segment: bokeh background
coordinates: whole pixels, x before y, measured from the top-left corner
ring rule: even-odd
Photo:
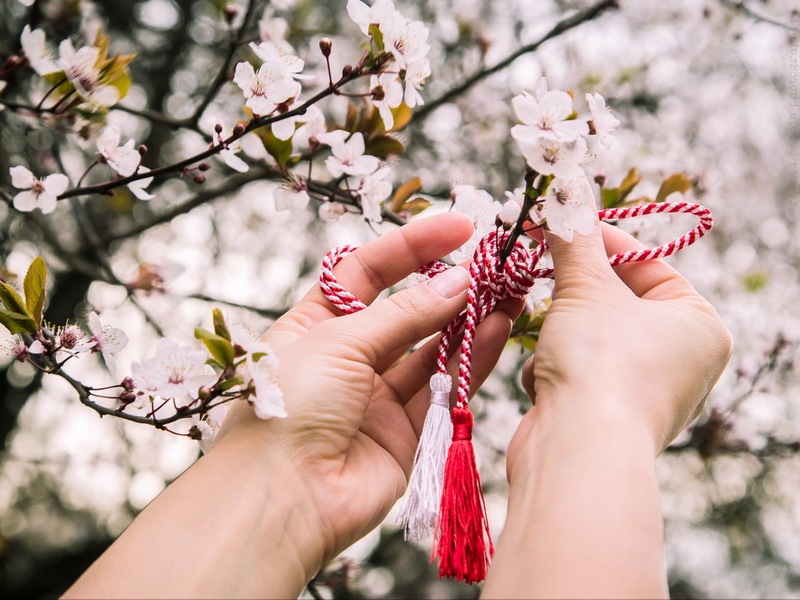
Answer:
[[[443,210],[452,184],[472,184],[497,197],[522,185],[524,163],[509,136],[511,97],[546,75],[550,87],[603,94],[621,122],[616,153],[593,168],[615,187],[633,166],[642,178],[632,197],[653,197],[667,175],[683,172],[693,183],[685,198],[712,208],[717,226],[706,239],[669,260],[715,305],[735,337],[735,353],[702,418],[659,459],[671,591],[675,598],[795,598],[800,592],[800,378],[797,372],[800,337],[800,12],[792,0],[677,0],[670,2],[622,2],[560,33],[552,27],[593,6],[591,2],[540,0],[405,0],[397,9],[429,25],[433,72],[423,93],[428,103],[399,135],[407,150],[393,160],[395,185],[419,175],[435,211]],[[117,361],[123,374],[132,361],[152,355],[157,338],[165,335],[188,344],[195,326],[209,327],[211,307],[222,306],[229,318],[262,330],[315,282],[320,257],[332,246],[363,241],[395,225],[369,226],[355,213],[331,224],[318,219],[315,202],[302,214],[275,211],[269,158],[254,135],[243,144],[251,170],[240,176],[215,158],[204,185],[174,177],[154,181],[155,198],[145,204],[122,190],[113,197],[91,196],[64,203],[51,215],[21,214],[0,201],[0,262],[8,272],[22,275],[34,256],[43,255],[51,271],[47,318],[55,324],[82,318],[93,308],[132,339]],[[160,491],[198,457],[196,442],[105,417],[80,405],[71,387],[0,354],[0,597],[47,598],[61,593]],[[70,0],[0,1],[0,59],[17,53],[22,26],[42,27],[54,41],[103,27],[114,51],[139,54],[130,65],[134,86],[106,120],[149,149],[145,164],[154,167],[203,150],[215,119],[243,119],[241,91],[225,82],[195,127],[175,128],[147,110],[179,120],[192,116],[224,59],[230,34],[222,2],[157,0],[123,2]],[[307,595],[339,598],[476,597],[480,588],[438,580],[426,546],[404,543],[392,516],[318,576]],[[516,380],[528,352],[513,342],[478,398],[477,448],[493,532],[502,531],[506,492],[503,450],[528,404]],[[23,164],[42,174],[63,169],[74,183],[93,158],[94,146],[35,116],[10,107],[0,111],[0,188],[12,194],[8,167]],[[251,36],[264,12],[287,23],[286,37],[316,76],[304,89],[325,86],[324,63],[316,45],[322,35],[332,38],[334,69],[357,60],[364,39],[345,13],[346,1],[278,0],[258,3]],[[663,243],[694,225],[690,217],[660,217],[626,225],[649,244]],[[34,106],[47,87],[31,70],[24,68],[10,77],[0,99]],[[451,98],[442,95],[550,33],[550,39]],[[84,358],[69,372],[94,386],[115,381],[94,358]],[[165,291],[132,291],[122,285],[149,271],[165,277]],[[347,99],[337,98],[322,105],[330,125],[343,122]],[[250,58],[243,46],[234,60]]]

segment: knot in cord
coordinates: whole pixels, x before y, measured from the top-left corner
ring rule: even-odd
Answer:
[[[474,421],[473,413],[467,408],[461,407],[454,408],[452,413],[453,423],[453,441],[468,441],[472,439],[472,433]]]

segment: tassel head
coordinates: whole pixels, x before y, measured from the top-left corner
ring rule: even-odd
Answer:
[[[483,495],[472,443],[473,414],[467,407],[456,407],[453,411],[453,440],[447,456],[439,515],[435,535],[434,556],[438,556],[440,577],[449,577],[469,583],[476,583],[484,580],[494,549],[490,534]]]

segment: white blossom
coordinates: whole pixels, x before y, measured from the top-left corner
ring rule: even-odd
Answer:
[[[258,23],[259,35],[261,41],[270,41],[274,42],[285,39],[288,29],[288,24],[285,19],[274,17],[274,11],[270,5],[265,9],[261,18]]]
[[[594,227],[596,215],[595,199],[590,185],[585,175],[571,179],[555,178],[550,184],[545,194],[544,216],[546,220],[548,231],[552,232],[568,242],[572,242],[574,231],[585,234],[591,232]]]
[[[606,149],[611,149],[614,137],[609,133],[616,129],[620,123],[611,113],[610,109],[606,105],[603,96],[597,93],[594,94],[586,93],[585,96],[591,112],[591,118],[592,132]]]
[[[122,146],[119,145],[121,137],[121,133],[117,127],[113,125],[108,125],[103,130],[97,141],[98,155],[121,176],[126,177],[134,174],[137,170],[141,161],[141,156],[136,148],[134,148],[134,140],[130,139]]]
[[[304,61],[295,54],[291,46],[286,42],[282,40],[275,41],[264,41],[259,44],[250,43],[250,47],[257,56],[267,65],[277,73],[282,73],[285,77],[304,78],[308,78],[311,76],[301,75],[300,74],[304,67]]]
[[[403,101],[404,92],[402,84],[395,74],[391,73],[384,73],[379,76],[372,75],[370,79],[370,88],[373,89],[380,87],[383,93],[383,97],[380,101],[372,97],[371,102],[378,109],[384,124],[384,128],[388,131],[391,130],[394,124],[394,118],[391,109],[399,106]]]
[[[330,222],[336,221],[346,212],[346,208],[344,204],[337,202],[325,202],[320,205],[318,212],[320,218],[325,221]]]
[[[518,219],[522,208],[521,204],[514,199],[509,199],[503,204],[501,209],[497,216],[505,225],[514,225]]]
[[[361,201],[361,207],[364,217],[368,220],[377,223],[382,222],[381,207],[381,203],[391,194],[392,188],[392,183],[384,180],[391,174],[391,168],[384,167],[371,174],[364,176],[360,180],[356,191]]]
[[[299,177],[294,180],[284,184],[275,190],[274,195],[276,210],[288,210],[297,216],[302,213],[309,203],[310,197],[307,191],[307,185],[305,181]]]
[[[38,208],[45,214],[53,211],[56,207],[57,197],[65,191],[69,184],[68,178],[62,174],[52,174],[42,179],[37,179],[25,166],[17,166],[10,169],[12,181],[12,186],[18,189],[29,190],[18,193],[13,200],[14,208],[25,213]]]
[[[453,253],[454,260],[461,262],[472,258],[472,254],[481,238],[494,228],[496,216],[501,208],[500,203],[494,200],[492,196],[484,190],[478,189],[471,185],[464,184],[454,186],[450,194],[453,199],[453,210],[466,214],[473,219],[474,230],[471,239],[457,251]]]
[[[31,67],[40,75],[45,75],[62,70],[56,63],[54,52],[47,43],[44,31],[40,29],[31,30],[29,25],[25,25],[21,35],[21,43],[22,49]]]
[[[241,147],[238,141],[234,141],[226,143],[223,149],[218,154],[219,157],[226,165],[235,170],[243,173],[249,171],[249,166],[240,158],[235,155],[241,151]],[[231,128],[226,128],[221,121],[215,127],[215,131],[213,135],[214,145],[222,144],[224,140],[229,139],[233,133]]]
[[[578,177],[584,173],[580,166],[581,161],[586,157],[587,145],[583,137],[579,137],[568,141],[563,141],[547,135],[542,135],[532,143],[524,139],[517,138],[523,155],[526,159],[529,166],[541,174],[550,175],[566,179]],[[512,130],[512,136],[516,137],[515,132],[516,125]]]
[[[371,7],[359,0],[348,0],[347,6],[347,10],[350,17],[360,28],[365,35],[369,35],[369,29],[370,25],[375,25],[380,28],[383,23],[388,22],[397,17],[397,13],[392,0],[377,0]]]
[[[217,377],[205,363],[208,356],[205,351],[198,351],[186,346],[180,346],[177,342],[163,337],[157,344],[155,357],[131,363],[131,373],[137,388],[153,396],[159,396],[163,398],[174,398],[185,395],[196,396],[200,387],[213,384]]]
[[[153,177],[146,177],[131,182],[127,184],[128,189],[140,200],[149,200],[155,197],[154,195],[147,192],[146,189],[153,181]],[[145,173],[149,171],[148,167],[140,166],[138,170],[139,173]]]
[[[512,105],[516,115],[524,125],[516,125],[512,130],[512,135],[518,140],[534,143],[540,135],[548,135],[559,140],[573,140],[582,135],[587,135],[589,131],[588,125],[585,121],[576,119],[566,120],[573,112],[572,98],[565,92],[558,90],[551,90],[538,97],[525,92],[512,99]]]
[[[100,49],[93,46],[83,46],[76,51],[69,39],[64,39],[59,46],[59,58],[57,62],[59,69],[64,71],[67,78],[77,92],[89,105],[95,109],[111,106],[119,100],[119,92],[115,87],[99,83],[102,75],[97,65],[99,58]]]
[[[366,175],[376,171],[380,163],[376,156],[364,155],[365,145],[363,136],[359,131],[351,135],[349,140],[345,141],[349,133],[343,130],[336,130],[318,136],[319,141],[331,146],[333,156],[327,157],[325,165],[332,176],[338,177],[344,174],[351,175]]]
[[[419,93],[431,71],[430,63],[427,58],[421,58],[410,62],[406,65],[404,77],[405,88],[404,101],[410,108],[424,104],[424,100]]]
[[[253,406],[256,416],[261,419],[266,420],[276,417],[283,418],[287,416],[282,391],[277,383],[277,360],[272,352],[260,356],[256,361],[250,353],[246,360],[245,380],[252,384],[254,391],[249,395],[248,400]]]
[[[299,95],[301,90],[300,83],[287,76],[286,70],[283,66],[272,63],[263,63],[257,73],[249,62],[241,62],[237,64],[233,81],[241,88],[246,101],[246,106],[258,115],[270,115],[278,105]]]
[[[122,329],[104,325],[96,312],[92,311],[89,315],[89,326],[93,335],[90,339],[94,344],[92,350],[101,352],[104,360],[110,372],[115,374],[115,359],[113,355],[125,348],[129,340],[127,335]]]
[[[222,404],[215,404],[203,416],[196,414],[192,415],[191,420],[192,426],[197,427],[201,437],[198,441],[202,452],[205,453],[209,450],[227,414],[228,410],[229,404],[226,403]]]
[[[295,151],[308,148],[311,143],[320,144],[318,137],[327,131],[325,118],[323,112],[315,105],[311,105],[307,110],[300,121],[304,123],[294,133],[293,138],[293,144]]]
[[[410,64],[425,58],[431,47],[426,43],[429,32],[428,28],[420,21],[414,21],[404,18],[398,13],[395,17],[382,23],[380,29],[383,37],[386,50],[391,52],[400,69],[404,69]]]

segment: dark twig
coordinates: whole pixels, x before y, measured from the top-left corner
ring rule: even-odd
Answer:
[[[754,11],[742,0],[719,0],[721,4],[739,12],[751,18],[756,21],[765,23],[779,27],[785,30],[796,34],[800,33],[800,29],[766,16],[760,14]]]
[[[603,1],[560,21],[540,39],[519,49],[491,67],[484,68],[435,99],[423,105],[414,112],[412,123],[418,122],[426,117],[440,106],[453,100],[487,77],[506,68],[518,58],[528,53],[535,51],[544,43],[584,23],[594,19],[608,9],[619,7],[617,0],[603,0]]]

